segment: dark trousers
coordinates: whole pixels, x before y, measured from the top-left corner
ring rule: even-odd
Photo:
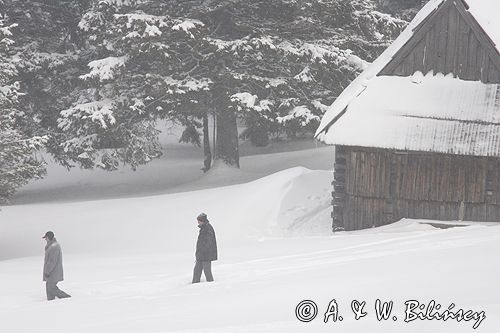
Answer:
[[[200,282],[202,271],[204,272],[206,279],[206,281],[210,282],[215,280],[214,279],[211,270],[211,261],[196,261],[193,274],[193,279],[192,283],[196,283]]]
[[[71,297],[71,296],[58,288],[57,285],[58,282],[54,281],[46,281],[46,286],[47,300],[53,300],[57,297],[58,298],[66,298]]]

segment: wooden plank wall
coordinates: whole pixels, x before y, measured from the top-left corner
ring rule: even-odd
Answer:
[[[344,213],[345,209],[346,189],[345,185],[346,181],[346,150],[341,146],[335,146],[334,180],[332,182],[333,189],[332,194],[332,204],[333,210],[331,216],[333,221],[332,224],[332,229],[334,230],[339,227],[344,228]]]
[[[481,157],[459,156],[433,153],[401,152],[379,149],[337,146],[334,173],[333,211],[332,215],[334,226],[342,226],[347,230],[357,230],[391,223],[405,217],[446,220],[457,220],[462,202],[465,208],[464,220],[500,221],[500,159]]]
[[[480,203],[485,201],[485,192],[487,164],[487,159],[483,158],[473,157],[462,158],[450,155],[436,154],[398,154],[393,157],[396,159],[396,186],[394,196],[398,198],[412,200],[423,200]]]
[[[500,55],[493,45],[490,39],[459,0],[455,0],[447,3],[417,31],[411,40],[397,53],[392,61],[381,71],[380,75],[387,75],[408,76],[413,75],[417,70],[425,74],[432,70],[436,73],[451,74],[464,80],[482,81],[484,83],[500,83]]]

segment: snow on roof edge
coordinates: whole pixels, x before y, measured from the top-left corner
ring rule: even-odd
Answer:
[[[410,23],[394,42],[344,90],[326,111],[315,134],[316,139],[323,141],[323,135],[330,125],[344,110],[352,99],[359,95],[365,88],[368,80],[375,76],[391,61],[394,56],[411,38],[415,29],[433,12],[439,8],[446,0],[430,0],[417,14]]]

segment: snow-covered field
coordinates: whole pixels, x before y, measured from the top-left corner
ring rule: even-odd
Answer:
[[[160,168],[147,169],[134,181],[126,171],[120,176],[91,177],[82,173],[72,180],[54,176],[21,192],[14,202],[23,203],[1,208],[0,218],[0,332],[118,332],[369,332],[472,332],[475,321],[416,320],[405,324],[405,301],[416,300],[427,305],[433,299],[446,310],[454,302],[456,309],[484,311],[486,317],[475,331],[482,332],[498,332],[500,328],[500,260],[500,225],[475,223],[471,226],[438,229],[422,221],[404,220],[389,226],[363,231],[330,234],[331,171],[327,170],[332,159],[330,147],[299,151],[267,155],[251,155],[242,159],[243,170],[227,174],[228,170],[217,169],[206,175],[162,189],[159,185],[148,194],[146,186],[131,194],[123,189],[133,189],[147,179],[155,185],[161,177]],[[197,231],[195,217],[202,211],[206,212],[217,233],[220,259],[212,265],[216,282],[190,285]],[[59,284],[73,298],[46,302],[41,275],[44,242],[40,237],[49,229],[54,231],[63,249],[66,281]],[[294,313],[301,300],[313,300],[318,306],[318,316],[309,323],[299,321]],[[377,299],[395,302],[390,320],[377,321],[374,305]],[[323,323],[324,314],[334,298],[344,321]],[[366,317],[356,320],[350,306],[352,300],[366,301]],[[313,161],[324,160],[324,165],[301,165]],[[80,188],[86,193],[69,197]],[[317,166],[326,170],[312,170]]]

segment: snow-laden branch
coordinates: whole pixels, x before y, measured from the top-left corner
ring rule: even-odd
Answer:
[[[240,112],[244,108],[254,110],[258,112],[266,111],[270,111],[270,107],[274,104],[272,101],[265,99],[262,100],[257,103],[258,96],[251,94],[247,92],[243,92],[241,93],[236,93],[231,96],[231,101],[237,104],[237,108]]]
[[[248,52],[261,49],[268,48],[273,50],[276,49],[275,41],[272,37],[268,36],[254,38],[246,37],[229,41],[213,38],[205,38],[211,45],[216,46],[219,51],[223,51],[230,52],[236,54]]]
[[[108,57],[103,59],[91,61],[87,66],[91,69],[90,73],[80,76],[80,78],[84,80],[91,79],[97,79],[101,82],[114,79],[114,75],[117,69],[124,66],[129,57],[126,56],[119,57]]]
[[[312,121],[319,121],[321,117],[314,115],[308,107],[304,105],[300,105],[302,106],[297,106],[292,109],[286,116],[282,117],[277,117],[276,120],[281,124],[295,120],[300,122],[301,126],[305,126]]]
[[[75,125],[75,121],[80,120],[90,120],[94,123],[97,123],[101,128],[105,129],[115,124],[116,120],[113,114],[114,101],[110,99],[106,99],[104,100],[91,102],[77,105],[66,110],[61,111],[60,116],[61,116],[58,120],[58,127],[64,131],[68,131],[71,127]]]
[[[186,20],[175,20],[179,23],[176,23],[173,27],[172,25],[172,30],[178,31],[182,30],[183,31],[189,36],[194,39],[194,36],[191,31],[194,30],[199,27],[203,27],[204,25],[201,21],[192,19],[188,19]]]
[[[164,78],[164,82],[171,88],[167,92],[171,94],[184,94],[188,92],[204,91],[208,91],[213,83],[210,79],[205,78],[201,79],[193,79],[177,80],[170,76]]]

